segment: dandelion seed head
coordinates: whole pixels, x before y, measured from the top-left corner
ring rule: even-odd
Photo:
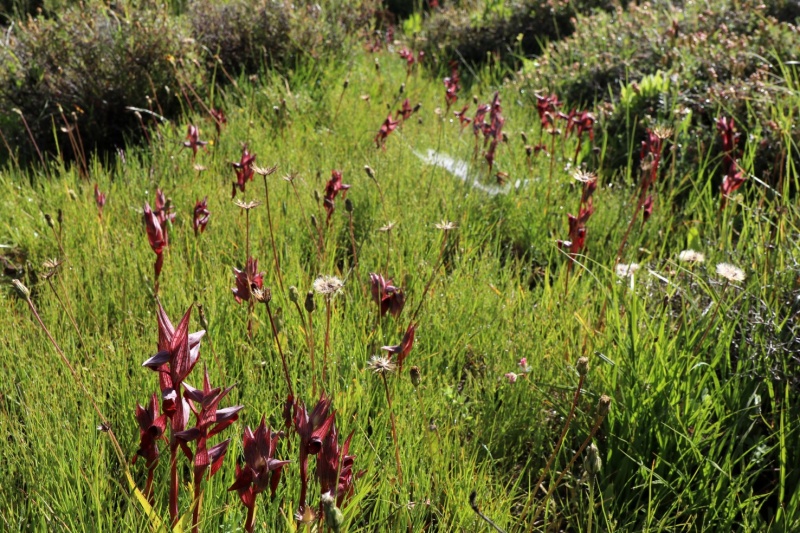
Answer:
[[[385,232],[389,232],[396,226],[396,222],[392,221],[390,221],[385,225],[379,228],[378,231]]]
[[[640,269],[640,265],[635,263],[627,264],[620,264],[622,263],[616,265],[616,273],[617,277],[624,279],[632,276]]]
[[[344,285],[341,279],[334,276],[330,276],[322,275],[313,282],[313,287],[315,292],[324,296],[327,298],[331,298],[336,295],[341,293]]]
[[[239,207],[244,210],[250,210],[260,205],[260,202],[256,201],[244,202],[240,200],[236,200],[234,203]]]
[[[594,173],[585,171],[581,169],[579,169],[574,172],[572,177],[577,181],[583,183],[589,183],[598,179]]]
[[[435,224],[436,229],[446,232],[450,231],[456,228],[457,227],[456,223],[449,221],[443,219],[443,220],[438,223]]]
[[[390,357],[378,355],[373,355],[370,359],[368,363],[368,368],[372,371],[378,374],[392,373],[396,370],[396,365],[391,361]]]
[[[703,253],[690,249],[679,252],[678,260],[681,262],[690,263],[701,263],[705,261],[705,256]]]
[[[745,280],[746,276],[743,270],[739,268],[734,265],[727,263],[719,263],[716,267],[717,274],[729,281],[740,282]]]
[[[277,170],[277,166],[267,167],[261,167],[254,165],[250,166],[254,172],[262,176],[267,176],[273,174]]]

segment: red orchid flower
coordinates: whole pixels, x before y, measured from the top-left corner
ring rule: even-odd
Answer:
[[[137,403],[135,414],[140,430],[140,444],[132,461],[134,465],[138,457],[142,457],[145,461],[148,472],[144,495],[151,504],[153,503],[153,484],[154,474],[159,458],[159,450],[156,442],[163,436],[167,421],[167,415],[159,413],[158,393],[153,393],[146,408]]]
[[[97,183],[95,183],[94,188],[94,193],[96,205],[98,209],[99,218],[102,219],[103,208],[106,203],[106,195],[100,192],[99,188]]]
[[[233,294],[237,303],[244,301],[250,301],[253,289],[263,289],[263,280],[264,272],[258,272],[258,261],[251,257],[248,257],[244,270],[233,269],[236,280],[236,287],[232,288]]]
[[[408,119],[412,115],[414,111],[412,107],[410,106],[410,102],[408,98],[406,98],[403,103],[401,109],[397,111],[397,116],[404,121]]]
[[[581,207],[578,217],[568,213],[569,235],[569,240],[565,241],[558,240],[557,243],[560,248],[567,250],[570,255],[576,255],[581,253],[585,247],[585,242],[587,231],[585,226],[594,209],[590,198],[585,207]]]
[[[202,482],[207,472],[210,479],[221,467],[230,442],[230,438],[208,448],[208,439],[219,433],[236,421],[243,406],[235,406],[217,410],[218,403],[232,390],[233,386],[222,389],[218,387],[212,389],[206,367],[204,374],[203,389],[196,389],[184,382],[184,397],[189,401],[189,405],[196,418],[196,425],[186,430],[174,433],[173,437],[177,440],[189,459],[193,461],[194,477],[194,492],[197,502],[193,512],[193,531],[197,531],[200,511],[200,496],[202,492]],[[188,448],[187,443],[196,441],[194,455]]]
[[[193,227],[196,236],[205,231],[208,221],[210,217],[210,213],[207,207],[207,196],[201,201],[196,201],[193,213]]]
[[[256,159],[256,155],[249,152],[245,144],[242,149],[242,154],[239,162],[231,163],[236,172],[237,181],[233,183],[232,194],[232,198],[235,198],[237,186],[241,192],[245,192],[245,186],[247,181],[252,181],[254,178],[254,171],[252,166]]]
[[[219,137],[221,133],[222,126],[227,124],[227,119],[225,114],[222,110],[213,108],[210,110],[210,114],[214,121],[217,132],[217,136]]]
[[[413,347],[417,325],[412,322],[409,325],[400,344],[393,346],[384,346],[380,349],[386,350],[390,354],[396,356],[399,370],[402,370],[403,363],[405,359],[409,354]]]
[[[653,199],[652,195],[648,195],[643,205],[643,224],[647,222],[651,216],[653,211]]]
[[[716,121],[717,130],[722,138],[723,148],[723,170],[725,173],[721,186],[721,192],[720,209],[724,209],[727,202],[727,198],[734,192],[739,189],[746,179],[737,162],[736,147],[740,135],[735,129],[735,125],[732,118],[722,117]]]
[[[200,140],[198,128],[194,125],[189,125],[186,140],[183,144],[184,148],[190,148],[193,153],[193,158],[195,157],[199,146],[204,148],[209,142]]]
[[[544,129],[554,124],[558,108],[560,108],[562,104],[554,93],[550,95],[544,96],[536,95],[537,102],[536,106],[538,115],[539,115],[542,128]]]
[[[353,469],[355,456],[349,455],[350,442],[355,432],[351,432],[340,449],[338,441],[338,433],[334,423],[330,431],[323,441],[322,448],[318,455],[316,465],[316,475],[320,483],[321,494],[331,493],[336,499],[336,506],[341,507],[346,499],[352,496],[354,489],[353,482],[365,474],[363,470],[354,474]]]
[[[166,243],[165,236],[158,218],[152,210],[147,202],[145,202],[143,214],[148,240],[152,249],[157,256],[154,267],[155,273],[155,277],[159,278],[163,263],[163,257],[162,253]]]
[[[323,395],[311,412],[307,411],[304,403],[294,402],[294,422],[295,428],[300,438],[299,458],[301,478],[301,494],[298,509],[301,516],[305,511],[308,483],[308,457],[319,453],[323,446],[323,440],[328,434],[334,422],[336,412],[328,413],[332,402]]]
[[[411,72],[415,63],[420,63],[424,57],[424,51],[419,51],[416,57],[413,52],[407,48],[402,48],[398,53],[400,57],[406,60],[407,71],[407,75],[410,75]]]
[[[381,317],[385,316],[387,312],[391,313],[395,318],[402,312],[405,302],[405,295],[401,289],[392,285],[393,281],[390,279],[385,279],[379,274],[370,272],[371,292],[373,300],[379,306]]]
[[[477,139],[478,134],[484,130],[485,123],[484,123],[486,114],[490,111],[490,104],[482,104],[477,108],[476,113],[472,121],[473,127],[473,133]]]
[[[454,116],[458,118],[460,124],[462,129],[471,122],[470,118],[466,116],[466,113],[469,108],[469,104],[467,104],[459,111],[454,112]]]
[[[392,119],[391,112],[381,126],[379,131],[374,140],[376,144],[376,147],[381,147],[385,149],[385,141],[389,134],[396,129],[399,122]]]
[[[457,63],[455,61],[451,61],[450,66],[451,70],[451,74],[449,77],[445,77],[443,81],[446,89],[445,95],[445,99],[448,109],[456,102],[458,98],[457,94],[460,89],[460,78],[457,67]]]
[[[156,194],[154,214],[156,215],[163,231],[165,244],[169,245],[168,232],[168,228],[173,223],[175,218],[174,207],[172,204],[171,199],[167,198],[161,189],[157,189]]]
[[[344,198],[347,190],[352,186],[343,182],[342,172],[333,169],[330,180],[326,183],[325,194],[323,204],[327,212],[327,220],[329,221],[335,209],[335,205],[334,201],[339,192],[341,191]]]
[[[290,462],[274,459],[279,434],[267,428],[263,416],[261,422],[254,433],[249,427],[245,427],[243,438],[243,451],[245,462],[241,468],[237,463],[235,483],[227,490],[231,491],[236,490],[248,511],[247,519],[245,523],[245,531],[252,532],[254,527],[255,519],[255,506],[257,495],[269,488],[273,499],[280,480],[283,467]]]

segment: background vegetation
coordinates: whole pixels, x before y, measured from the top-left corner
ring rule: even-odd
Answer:
[[[290,297],[289,285],[305,294],[320,274],[343,278],[344,292],[332,301],[329,371],[324,382],[341,436],[352,434],[355,470],[365,470],[343,511],[345,531],[413,530],[472,531],[491,528],[469,507],[472,490],[480,510],[505,530],[795,530],[799,524],[797,314],[800,306],[795,110],[799,108],[794,16],[788,5],[718,1],[704,4],[645,4],[573,13],[571,37],[558,32],[537,58],[514,44],[518,29],[502,35],[515,52],[457,64],[463,79],[455,105],[447,105],[442,80],[457,45],[431,49],[445,9],[469,9],[451,43],[482,37],[479,29],[519,16],[516,3],[421,5],[405,22],[373,3],[257,4],[219,3],[201,12],[196,5],[101,5],[14,19],[0,49],[0,124],[7,150],[0,178],[0,258],[3,264],[0,357],[0,519],[3,530],[149,530],[153,523],[131,491],[99,418],[9,280],[19,278],[32,292],[32,300],[131,459],[140,443],[133,408],[159,389],[155,374],[140,364],[156,352],[157,332],[152,253],[142,222],[142,206],[162,190],[175,208],[157,296],[175,324],[192,303],[202,304],[208,327],[199,356],[215,385],[236,384],[224,405],[245,405],[238,421],[222,435],[233,438],[223,468],[207,483],[200,530],[238,530],[246,514],[231,486],[242,455],[241,432],[264,417],[271,428],[281,429],[286,387],[275,340],[263,306],[238,305],[230,293],[249,246],[264,275],[297,396],[311,406],[317,399],[306,336],[310,332]],[[300,483],[296,436],[286,435],[275,456],[289,461],[275,499],[260,497],[256,523],[264,529],[294,530]],[[497,91],[505,120],[491,171],[484,157],[487,147],[452,112],[490,102]],[[367,362],[385,346],[398,344],[419,305],[417,339],[402,371],[386,376],[393,404]],[[572,256],[555,241],[571,238],[566,213],[576,213],[584,185],[573,177],[578,169],[598,176],[584,250]],[[231,200],[232,165],[245,143],[259,166],[278,165],[278,173],[248,183],[236,199],[262,202],[247,214]],[[402,314],[380,318],[370,295],[369,272],[393,278],[408,297]],[[641,183],[652,167],[640,154],[645,132],[659,127],[664,145],[648,220],[643,221]],[[719,185],[730,172],[715,119],[734,117],[735,155],[745,183],[723,202]],[[352,212],[338,196],[329,224],[322,197],[332,169],[341,170]],[[380,124],[406,100],[422,106],[376,147]],[[567,132],[564,112],[591,111],[595,139]],[[167,452],[156,473],[155,512],[167,520]],[[325,305],[318,296],[312,323],[318,362],[325,343]],[[191,209],[206,195],[211,216],[206,232],[195,237]],[[563,102],[548,130],[535,105],[552,92]],[[195,155],[181,144],[191,123],[209,143]],[[182,513],[190,508],[191,465],[181,459]],[[725,280],[715,267],[724,261],[744,270],[745,281]],[[593,435],[603,467],[588,462],[581,445]],[[412,66],[397,53],[405,47],[429,52]],[[602,394],[612,398],[610,411],[594,434]],[[395,417],[402,476],[398,476],[390,413]],[[679,260],[687,248],[704,253],[704,263]],[[141,489],[147,473],[142,461],[130,467]],[[54,256],[65,262],[52,277],[43,263]],[[108,198],[99,217],[94,183]],[[580,356],[590,360],[584,380],[576,370]],[[224,110],[226,124],[211,119],[211,108]],[[457,225],[446,234],[435,226],[444,219]],[[418,387],[408,375],[411,365],[422,372]],[[319,489],[313,483],[309,501],[319,504]],[[281,269],[275,269],[270,224]],[[189,331],[202,329],[196,311]],[[187,381],[200,385],[199,366]]]

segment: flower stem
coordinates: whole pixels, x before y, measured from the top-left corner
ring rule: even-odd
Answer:
[[[282,361],[282,364],[289,393],[294,398],[294,394],[286,360],[280,341],[278,333],[270,307],[269,302],[267,302],[266,305],[275,343],[277,344],[279,353]]]
[[[308,313],[308,332],[309,350],[311,366],[312,386],[312,397],[316,397],[316,382],[315,359],[315,342],[313,326],[313,318],[312,313]]]
[[[447,232],[444,233],[438,257],[434,267],[432,270],[431,275],[423,291],[420,301],[411,318],[411,322],[414,322],[425,300],[427,294],[443,261],[443,257],[447,241]]]
[[[267,212],[270,235],[271,243],[278,280],[281,292],[284,292],[284,288],[277,250],[275,243],[271,216],[269,196],[267,180],[267,176],[264,175],[266,208]]]
[[[396,426],[388,384],[385,373],[380,373],[383,381],[386,394],[390,417],[392,434],[395,447],[395,452],[397,471],[399,485],[402,485],[402,470],[399,449],[399,444],[397,436]]]
[[[327,357],[330,350],[330,335],[331,313],[331,305],[330,298],[326,297],[325,299],[326,307],[326,328],[324,342],[323,360],[322,369],[322,381],[323,387],[325,387],[326,379],[326,375]]]

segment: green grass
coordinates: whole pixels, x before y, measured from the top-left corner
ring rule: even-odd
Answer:
[[[572,268],[554,240],[567,238],[567,213],[576,210],[580,192],[566,167],[575,149],[575,139],[557,139],[554,173],[544,152],[533,158],[529,169],[519,131],[536,141],[540,125],[529,95],[481,75],[457,107],[476,95],[484,102],[500,89],[509,143],[500,145],[496,166],[521,186],[493,197],[416,156],[432,149],[467,162],[485,185],[493,184],[480,154],[473,161],[474,137],[445,114],[442,81],[407,72],[397,53],[371,56],[354,51],[350,63],[301,68],[289,79],[268,76],[218,96],[230,120],[219,141],[197,157],[205,172],[193,171],[190,152],[179,148],[188,122],[199,125],[204,139],[214,137],[213,123],[198,115],[151,133],[151,144],[125,149],[125,157],[93,162],[90,181],[56,161],[49,169],[6,169],[0,173],[0,243],[25,252],[26,282],[43,320],[75,366],[131,459],[139,445],[134,407],[158,389],[156,375],[140,365],[156,351],[157,334],[152,266],[154,260],[141,221],[141,207],[160,187],[177,207],[158,295],[174,323],[194,301],[203,305],[210,325],[200,353],[215,385],[237,384],[222,406],[244,404],[239,421],[222,435],[233,439],[222,469],[206,486],[201,531],[240,529],[246,514],[235,493],[230,493],[244,425],[256,427],[262,415],[277,430],[287,390],[266,312],[257,305],[253,339],[247,338],[247,306],[234,303],[232,270],[245,262],[245,215],[230,201],[232,167],[245,141],[261,166],[278,164],[279,171],[267,180],[283,281],[305,293],[319,274],[345,278],[344,292],[333,301],[329,371],[324,387],[332,399],[340,434],[354,433],[355,470],[366,470],[344,512],[346,531],[489,531],[468,505],[474,489],[481,511],[506,530],[530,530],[534,508],[547,527],[586,531],[590,513],[594,529],[614,531],[667,530],[793,530],[800,524],[796,382],[797,215],[791,188],[798,176],[788,165],[784,191],[771,191],[750,179],[722,213],[715,173],[722,154],[708,147],[691,175],[663,175],[655,187],[655,212],[646,224],[636,221],[621,261],[642,264],[633,280],[616,278],[614,257],[634,209],[639,139],[632,139],[628,167],[609,175],[586,142],[580,158],[600,179],[588,228],[587,251]],[[98,431],[99,418],[9,283],[0,302],[0,434],[7,436],[0,460],[0,519],[3,530],[144,531],[149,521],[130,492],[107,434]],[[266,275],[297,395],[312,406],[310,361],[302,322],[275,272],[260,176],[239,197],[263,202],[250,215],[251,252]],[[591,490],[580,456],[546,505],[532,489],[559,437],[579,380],[574,363],[585,355],[591,364],[566,440],[543,484],[548,490],[592,430],[599,396],[610,395],[612,408],[595,438],[604,464]],[[398,343],[420,301],[418,336],[403,373],[389,376],[403,472],[399,483],[385,392],[366,362],[384,346]],[[280,442],[277,458],[291,460],[274,502],[260,497],[256,522],[271,530],[293,530],[299,490],[296,434]],[[323,193],[332,168],[342,171],[351,201],[359,269],[354,270],[348,216],[340,197],[318,254],[303,212],[324,227],[326,214],[313,192]],[[378,320],[369,293],[368,272],[388,273],[409,299],[401,317]],[[406,96],[422,110],[389,137],[383,151],[372,142],[389,108],[396,110]],[[43,276],[42,263],[51,256],[66,259],[53,285],[75,317],[84,345]],[[167,521],[168,452],[164,446],[156,477],[156,511]],[[212,215],[207,231],[195,239],[190,208],[207,194]],[[459,225],[447,237],[442,266],[422,302],[444,235],[434,225],[445,218]],[[321,362],[326,313],[319,296],[313,322],[318,366]],[[723,260],[744,268],[747,281],[725,284],[714,270]],[[63,212],[63,255],[43,215]],[[677,261],[678,252],[690,247],[706,253],[706,262],[691,268]],[[190,466],[183,458],[181,512],[189,509]],[[532,369],[512,384],[503,376],[524,356]],[[109,197],[100,221],[92,192],[95,181]],[[411,365],[419,366],[423,379],[416,391],[407,374]],[[147,472],[139,461],[131,469],[141,489]],[[299,199],[281,175],[296,174]],[[387,234],[378,229],[396,221],[387,253]],[[374,168],[380,190],[363,170],[364,164]],[[318,484],[311,484],[310,501],[319,504]],[[201,367],[187,381],[198,387]],[[794,91],[779,105],[798,102]],[[189,331],[201,329],[195,312]]]

